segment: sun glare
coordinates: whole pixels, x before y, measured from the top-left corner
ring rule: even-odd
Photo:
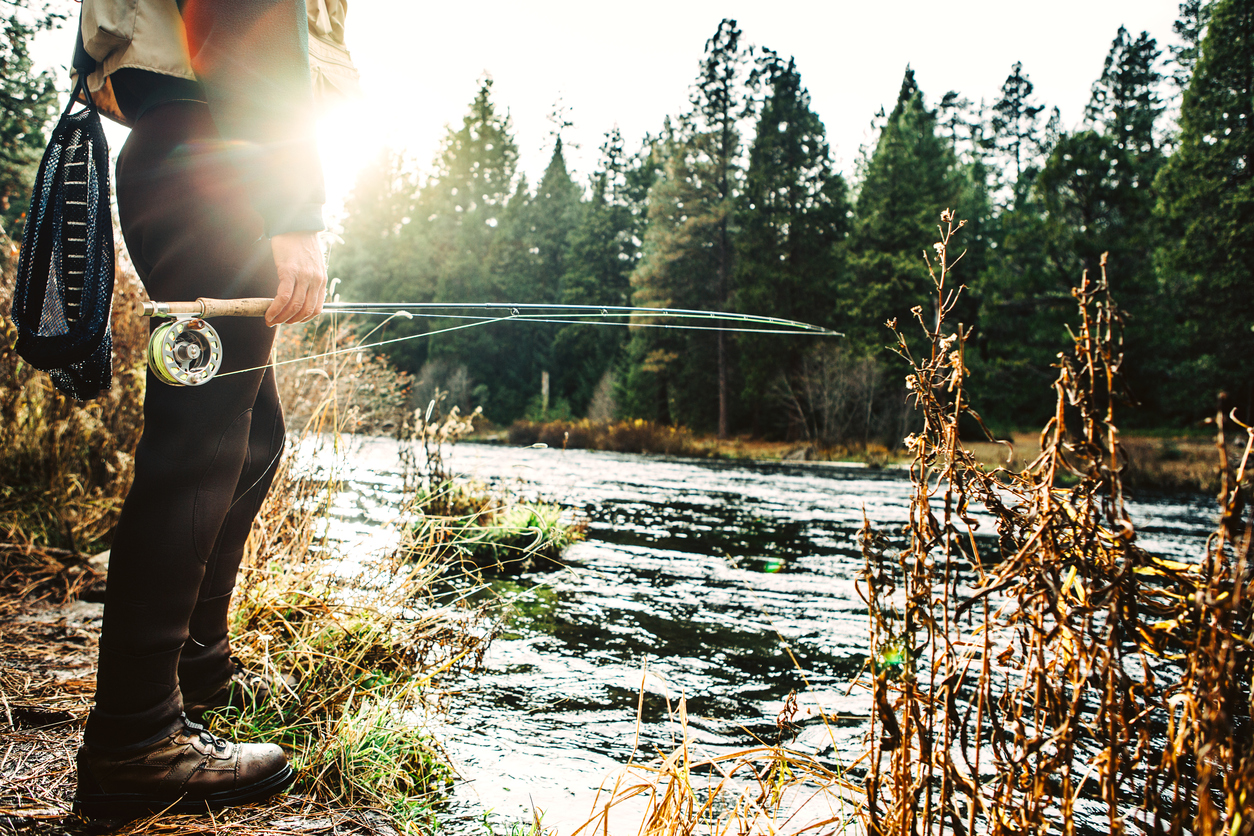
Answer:
[[[363,101],[336,107],[318,121],[317,137],[327,190],[326,216],[332,224],[343,215],[345,203],[361,170],[376,157],[386,142],[386,135],[370,123],[368,105]]]

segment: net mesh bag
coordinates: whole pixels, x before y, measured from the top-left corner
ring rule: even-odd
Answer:
[[[108,149],[100,120],[80,74],[80,82],[52,135],[39,168],[24,231],[11,316],[18,331],[17,352],[34,367],[48,372],[57,388],[74,399],[89,400],[109,389],[112,381],[111,305],[114,280],[114,249],[110,197]],[[83,92],[89,106],[71,114],[79,90]]]

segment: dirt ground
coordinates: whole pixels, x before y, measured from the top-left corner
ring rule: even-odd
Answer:
[[[277,833],[396,836],[388,815],[372,809],[333,809],[296,794],[289,794],[267,804],[241,807],[213,816],[159,815],[133,822],[83,821],[70,813],[76,778],[74,760],[95,688],[96,655],[102,612],[102,572],[83,558],[69,554],[0,544],[0,834],[43,836],[94,836],[98,834],[238,834],[246,836]],[[83,594],[97,601],[81,600]]]
[[[95,686],[95,657],[102,605],[78,600],[64,604],[8,598],[0,602],[0,650],[4,660],[0,668],[0,701],[3,709],[2,734],[4,754],[0,762],[0,831],[10,829],[16,832],[58,832],[53,826],[67,815],[74,789],[73,758]],[[36,823],[47,823],[48,828],[37,827]]]

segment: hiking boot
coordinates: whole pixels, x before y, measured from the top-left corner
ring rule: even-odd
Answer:
[[[285,789],[296,777],[280,747],[273,744],[238,744],[211,734],[204,727],[186,720],[183,726],[154,743],[119,753],[95,750],[84,744],[77,754],[78,785],[73,807],[75,814],[92,818],[136,818],[153,812],[194,813],[261,800]]]
[[[226,707],[241,709],[256,707],[269,701],[273,697],[274,686],[262,675],[247,670],[236,656],[230,658],[234,671],[228,681],[217,690],[202,697],[184,692],[184,712],[190,721],[204,725],[204,715],[209,711]],[[294,688],[295,680],[290,676],[285,678],[286,685]]]

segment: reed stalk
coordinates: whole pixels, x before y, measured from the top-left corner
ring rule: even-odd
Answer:
[[[983,464],[959,435],[959,422],[984,425],[967,398],[965,350],[971,331],[948,321],[964,288],[955,283],[955,236],[964,224],[946,210],[933,249],[924,256],[934,289],[931,308],[912,311],[924,341],[917,351],[897,321],[889,322],[921,428],[904,440],[911,459],[912,493],[904,543],[865,522],[859,536],[865,565],[857,586],[868,607],[869,662],[855,684],[871,694],[866,751],[845,753],[849,768],[837,771],[776,745],[715,758],[694,758],[686,733],[674,749],[630,766],[601,791],[590,819],[577,833],[724,834],[862,830],[874,836],[1129,832],[1250,836],[1254,833],[1254,640],[1254,569],[1251,565],[1251,473],[1254,433],[1221,405],[1214,419],[1220,525],[1192,561],[1167,560],[1142,548],[1125,502],[1123,475],[1127,463],[1115,418],[1120,392],[1122,318],[1104,276],[1084,275],[1073,292],[1078,314],[1070,352],[1059,355],[1055,414],[1040,433],[1038,454],[1017,470]],[[843,812],[816,823],[793,818],[797,806],[781,786],[839,799]],[[614,808],[644,798],[643,822],[614,819]],[[754,776],[753,790],[732,780],[739,771]],[[1231,455],[1234,425],[1240,454]]]
[[[1254,432],[1242,426],[1244,453],[1234,466],[1224,435],[1235,418],[1220,411],[1214,419],[1222,480],[1219,529],[1193,561],[1166,560],[1143,549],[1125,503],[1122,473],[1125,463],[1115,418],[1120,392],[1122,318],[1110,295],[1103,258],[1100,276],[1084,275],[1072,294],[1079,310],[1070,352],[1059,356],[1055,413],[1040,435],[1040,454],[1022,470],[989,469],[977,462],[958,436],[960,418],[982,423],[965,398],[967,329],[946,321],[962,288],[953,286],[953,239],[961,224],[947,211],[928,263],[935,291],[932,312],[913,311],[925,338],[917,353],[895,322],[890,324],[924,428],[905,442],[914,454],[908,544],[897,552],[865,525],[863,590],[871,618],[872,667],[863,684],[874,694],[869,768],[866,784],[866,824],[872,834],[1077,832],[1254,833],[1247,814],[1254,759],[1251,737],[1251,587],[1248,466]]]

